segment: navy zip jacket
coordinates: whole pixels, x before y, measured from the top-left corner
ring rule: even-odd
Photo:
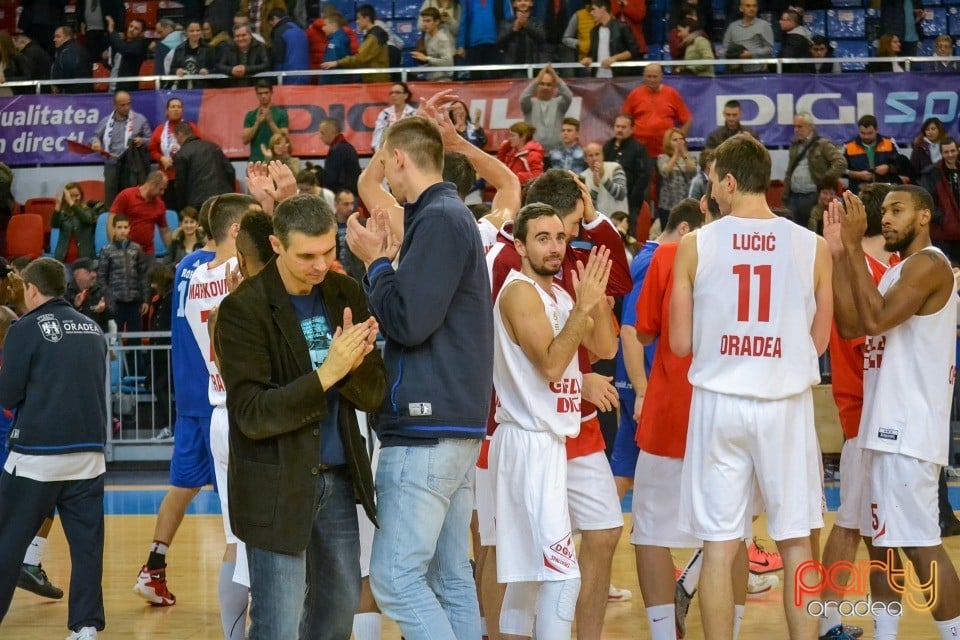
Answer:
[[[493,358],[493,309],[485,257],[474,218],[458,196],[454,184],[445,181],[427,188],[416,202],[404,205],[404,236],[397,270],[384,257],[371,263],[365,282],[370,306],[386,339],[384,356],[387,372],[387,393],[376,428],[383,446],[435,443],[439,438],[484,438],[492,386]]]
[[[54,298],[28,313],[10,327],[4,344],[3,365],[0,369],[0,405],[17,411],[16,421],[11,431],[9,442],[10,450],[29,455],[53,455],[83,452],[102,452],[104,448],[106,417],[106,343],[98,323],[76,311],[64,298]]]

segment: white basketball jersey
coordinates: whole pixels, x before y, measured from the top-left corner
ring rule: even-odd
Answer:
[[[493,380],[498,399],[495,416],[496,424],[513,423],[526,430],[532,431],[551,432],[560,437],[576,437],[580,430],[580,408],[582,377],[575,353],[558,383],[549,381],[534,366],[516,343],[511,340],[501,316],[500,303],[504,293],[518,282],[526,282],[534,286],[543,303],[555,336],[560,333],[573,307],[573,300],[558,284],[554,284],[551,292],[546,292],[530,278],[520,272],[512,271],[506,279],[494,305],[494,373]]]
[[[858,441],[862,448],[902,454],[944,466],[948,462],[949,430],[955,371],[956,324],[957,296],[951,295],[942,309],[930,315],[914,315],[901,324],[878,336],[867,336],[864,348],[864,402]],[[884,294],[899,280],[903,266],[917,257],[915,255],[889,269],[880,281],[879,292]],[[923,250],[943,255],[939,248],[929,247]]]
[[[802,392],[819,382],[818,356],[810,331],[816,310],[814,291],[814,268],[817,240],[815,234],[784,218],[754,219],[727,216],[697,230],[698,264],[694,281],[693,356],[689,377],[692,386],[723,394],[770,400],[786,398]]]
[[[224,406],[226,401],[225,388],[215,361],[215,355],[208,331],[208,319],[211,313],[228,294],[226,275],[227,265],[233,271],[238,268],[236,258],[231,258],[222,264],[211,269],[209,263],[197,267],[190,279],[185,308],[185,316],[206,363],[209,375],[208,391],[209,401],[212,406]]]

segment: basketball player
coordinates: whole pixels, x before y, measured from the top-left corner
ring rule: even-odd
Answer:
[[[818,355],[827,347],[832,314],[831,261],[825,242],[811,232],[773,214],[764,199],[770,176],[770,155],[760,143],[749,137],[733,137],[719,146],[711,173],[712,193],[724,215],[719,221],[684,236],[677,251],[670,311],[670,347],[677,356],[694,355],[688,377],[693,387],[690,422],[681,484],[680,529],[704,541],[700,607],[707,640],[731,640],[734,629],[733,565],[748,518],[753,484],[757,480],[768,514],[768,529],[784,560],[786,593],[793,593],[794,573],[801,563],[812,559],[810,530],[822,527],[820,461],[813,419],[812,385],[819,381]],[[786,597],[784,601],[790,637],[796,640],[816,638],[815,621]]]
[[[521,270],[509,273],[494,305],[495,347],[494,379],[498,398],[496,417],[498,425],[490,444],[490,469],[495,499],[498,581],[508,584],[500,617],[500,633],[508,640],[532,637],[535,618],[538,638],[569,638],[580,577],[571,531],[567,502],[564,440],[580,431],[579,403],[582,380],[577,354],[580,345],[602,353],[616,340],[616,330],[604,297],[611,266],[605,249],[592,252],[586,267],[580,263],[574,278],[576,303],[555,279],[561,268],[566,250],[565,224],[553,207],[538,203],[521,208],[515,221],[515,246],[523,260]]]
[[[950,413],[955,372],[956,285],[948,258],[931,243],[929,232],[934,203],[928,192],[913,185],[894,185],[883,201],[882,227],[886,250],[899,252],[902,261],[889,269],[875,287],[861,243],[868,223],[863,203],[851,194],[844,194],[844,208],[832,202],[825,220],[825,235],[837,263],[838,300],[842,301],[837,323],[843,336],[867,336],[864,348],[864,408],[858,437],[866,475],[859,525],[873,560],[886,561],[886,549],[900,547],[922,583],[933,583],[924,593],[942,639],[960,638],[960,579],[941,543],[937,504],[939,471],[947,461]],[[899,619],[888,607],[873,607],[876,640],[896,639]],[[889,603],[900,597],[883,592],[881,582],[889,579],[886,571],[871,572],[871,591],[874,601]]]

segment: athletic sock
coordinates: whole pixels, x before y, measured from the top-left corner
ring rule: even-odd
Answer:
[[[218,584],[218,596],[220,609],[222,630],[225,640],[243,640],[246,632],[246,616],[249,598],[247,587],[233,581],[233,577],[236,566],[234,562],[222,562],[220,572]]]
[[[382,632],[382,615],[379,613],[359,613],[354,615],[353,624],[353,635],[356,640],[381,640]]]
[[[696,549],[687,564],[678,580],[687,594],[691,596],[694,595],[697,589],[702,567],[702,549]]]
[[[737,640],[743,619],[745,610],[745,605],[735,604],[734,611],[733,640]]]
[[[874,640],[897,640],[900,617],[892,615],[885,611],[876,611],[874,614],[874,625],[875,627]]]
[[[42,554],[46,543],[46,539],[35,535],[24,556],[23,563],[28,565],[37,566],[41,564]]]
[[[646,612],[650,626],[651,632],[651,640],[676,640],[676,613],[674,604],[667,604],[647,607]]]
[[[824,612],[819,622],[819,635],[822,636],[828,633],[829,631],[837,626],[842,624],[842,619],[840,615],[836,604],[826,604],[824,607]]]
[[[487,636],[488,632],[486,620],[484,616],[481,616],[480,622],[481,624],[481,635],[483,636]]]
[[[953,640],[960,637],[960,616],[959,616],[951,620],[943,621],[935,621],[940,634],[941,638],[945,640]]]
[[[166,555],[168,551],[168,544],[154,540],[151,546],[147,564],[148,569],[162,569],[166,567]]]

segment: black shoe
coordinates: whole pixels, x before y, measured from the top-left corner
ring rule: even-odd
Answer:
[[[940,525],[941,537],[947,537],[960,535],[960,521],[955,516],[954,518],[940,521]]]
[[[61,599],[64,591],[51,584],[45,572],[40,565],[34,565],[22,564],[17,586],[40,596],[52,599]]]

